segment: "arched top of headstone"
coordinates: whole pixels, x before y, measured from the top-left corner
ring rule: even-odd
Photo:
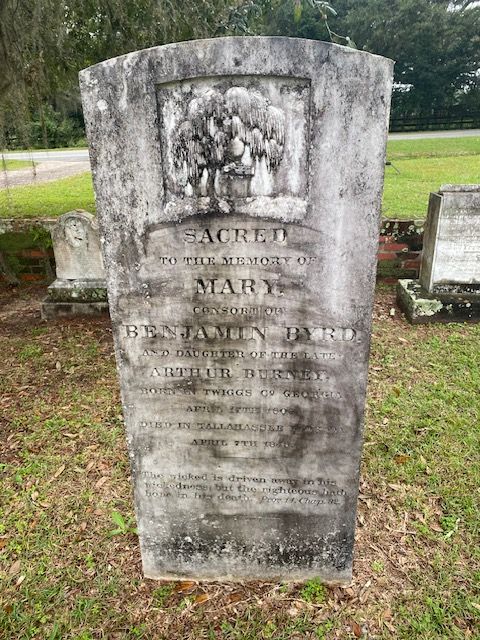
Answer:
[[[54,237],[67,242],[73,246],[79,246],[86,238],[88,228],[93,228],[98,234],[98,224],[94,215],[82,209],[75,209],[60,216],[57,221],[51,232]]]
[[[135,263],[143,253],[143,238],[155,226],[200,215],[242,215],[285,222],[303,221],[308,223],[339,216],[339,210],[347,211],[352,226],[365,225],[367,217],[378,216],[377,199],[381,192],[384,161],[383,141],[386,137],[393,61],[376,55],[320,41],[280,37],[228,37],[169,44],[138,51],[97,64],[79,73],[100,223],[115,218],[115,225],[109,224],[106,252],[128,245]]]

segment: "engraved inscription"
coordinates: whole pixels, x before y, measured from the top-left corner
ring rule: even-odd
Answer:
[[[321,464],[326,450],[334,450],[354,436],[356,415],[344,404],[351,390],[344,383],[345,371],[363,348],[365,338],[363,328],[325,323],[320,310],[307,309],[311,282],[322,277],[323,261],[316,248],[317,238],[306,228],[270,223],[239,226],[234,217],[230,225],[221,220],[208,224],[184,222],[174,229],[152,230],[143,274],[149,274],[148,290],[161,286],[163,305],[150,301],[140,317],[137,309],[125,315],[119,330],[124,350],[135,367],[132,402],[141,416],[136,437],[147,460],[160,447],[167,451],[181,447],[185,470],[194,475],[222,461],[255,463],[296,460],[301,456],[317,455]],[[312,509],[328,504],[330,510],[340,508],[349,491],[347,486],[333,498],[288,496],[288,505]],[[233,492],[227,499],[210,483],[205,483],[200,492],[182,491],[182,501],[207,499],[219,501],[219,509],[236,502]],[[179,496],[175,492],[143,486],[149,498],[175,501]],[[265,497],[266,490],[248,502],[252,510],[257,505],[287,504],[283,498]],[[178,301],[178,282],[182,282],[183,300]],[[245,255],[245,246],[253,248],[256,255]],[[268,304],[270,298],[281,300],[281,306]],[[161,236],[162,256],[156,257]],[[295,469],[285,469],[288,481]],[[147,467],[151,471],[155,464],[153,456]],[[227,298],[233,302],[224,306],[220,301]],[[244,303],[253,299],[254,305]]]

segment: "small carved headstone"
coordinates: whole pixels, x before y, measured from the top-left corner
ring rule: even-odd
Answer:
[[[98,227],[96,219],[92,214],[82,210],[75,210],[61,216],[51,231],[52,240],[56,266],[56,280],[48,287],[48,296],[42,305],[42,315],[45,319],[63,315],[89,314],[103,312],[108,309],[106,293],[105,273],[103,265]]]
[[[328,582],[349,582],[351,573],[371,319],[392,72],[392,63],[384,58],[322,42],[270,37],[264,38],[223,38],[169,45],[136,52],[81,71],[81,86],[102,235],[110,304],[132,471],[144,571],[147,577],[298,579],[316,575]]]
[[[64,280],[96,280],[105,278],[98,227],[96,219],[92,214],[81,210],[75,210],[61,216],[51,232],[56,265],[56,271],[57,279]]]

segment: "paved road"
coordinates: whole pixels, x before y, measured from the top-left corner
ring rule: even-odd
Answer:
[[[480,129],[471,129],[467,130],[459,130],[437,131],[420,132],[398,133],[389,133],[389,140],[396,140],[400,139],[407,140],[419,139],[436,138],[445,138],[468,137],[480,136]]]
[[[32,151],[22,152],[6,153],[2,154],[6,159],[19,160],[33,160],[37,162],[51,161],[76,162],[89,161],[88,149],[77,149],[79,150],[43,151]]]
[[[88,152],[85,148],[76,150],[36,151],[8,153],[3,154],[6,159],[30,160],[34,160],[38,162],[61,161],[66,162],[81,162],[89,159]],[[389,139],[396,140],[402,139],[407,140],[411,139],[467,137],[480,136],[480,129],[473,129],[471,130],[459,130],[400,133],[393,133],[389,135]]]

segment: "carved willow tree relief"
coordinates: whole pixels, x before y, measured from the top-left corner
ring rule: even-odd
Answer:
[[[199,213],[218,212],[287,219],[302,219],[306,211],[308,199],[308,165],[310,102],[310,81],[300,78],[269,76],[238,76],[234,78],[218,76],[194,78],[157,85],[157,97],[160,146],[166,213],[176,220]]]
[[[203,94],[190,100],[186,110],[186,118],[180,125],[174,140],[173,149],[175,166],[180,170],[185,195],[189,197],[194,195],[205,196],[209,195],[247,197],[251,194],[252,181],[257,186],[254,192],[271,193],[271,173],[275,171],[282,159],[285,135],[285,116],[282,110],[269,104],[268,100],[257,91],[235,85],[224,92],[213,89],[206,90]]]

